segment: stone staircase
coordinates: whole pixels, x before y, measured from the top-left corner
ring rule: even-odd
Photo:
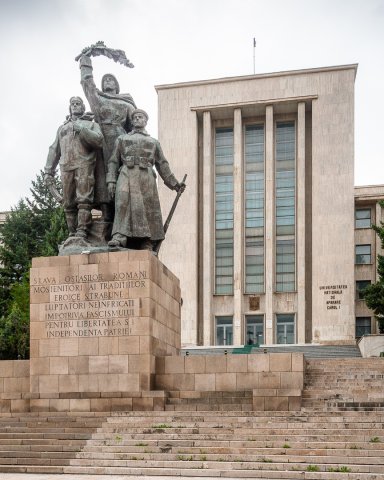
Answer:
[[[181,355],[187,356],[192,355],[226,355],[248,353],[256,354],[273,353],[303,353],[307,359],[316,358],[322,359],[335,358],[361,358],[361,353],[358,345],[328,345],[306,344],[300,345],[296,344],[292,345],[270,345],[257,347],[253,345],[246,345],[242,347],[185,347],[181,349]]]
[[[108,415],[95,413],[38,413],[2,415],[0,419],[0,473],[111,474],[132,476],[153,475],[279,479],[354,480],[384,480],[384,412],[309,412],[166,412],[115,412]]]
[[[346,358],[342,359],[325,359],[319,360],[307,359],[306,364],[305,384],[303,394],[303,407],[308,409],[335,410],[365,410],[384,411],[384,358],[379,358]]]

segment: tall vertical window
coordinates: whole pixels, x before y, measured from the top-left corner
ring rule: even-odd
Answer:
[[[216,345],[233,345],[233,316],[221,316],[216,318]]]
[[[291,344],[295,343],[295,319],[294,314],[276,314],[276,344]]]
[[[358,280],[360,281],[356,281],[356,299],[359,300],[363,300],[364,298],[364,289],[371,285],[371,281],[369,280]]]
[[[217,129],[215,143],[215,294],[233,294],[233,129]]]
[[[245,293],[259,293],[264,291],[264,125],[252,125],[246,127],[245,132]]]
[[[355,228],[370,228],[371,226],[371,211],[370,207],[365,209],[356,209],[355,212]]]
[[[363,335],[367,335],[371,334],[371,318],[369,317],[356,317],[356,328],[355,332],[356,337],[362,337]]]
[[[355,264],[370,264],[371,262],[371,245],[367,244],[368,245],[355,245]]]
[[[249,345],[259,345],[264,343],[264,320],[263,315],[246,315],[246,320],[245,324],[246,329],[245,334],[245,343]]]
[[[296,175],[295,168],[295,126],[294,122],[281,122],[276,124],[276,150],[275,154],[276,162],[275,196],[276,204],[276,291],[280,292],[295,291],[295,191],[296,183],[295,179]]]

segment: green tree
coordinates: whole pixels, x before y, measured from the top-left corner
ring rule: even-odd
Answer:
[[[365,301],[368,307],[372,309],[378,322],[379,332],[384,334],[384,256],[378,254],[377,259],[377,263],[378,281],[375,283],[365,288],[363,292]],[[372,225],[373,229],[380,238],[382,248],[384,248],[384,224],[381,220],[379,225]],[[379,201],[381,207],[384,208],[384,201]]]
[[[32,257],[58,255],[58,245],[67,237],[67,229],[63,210],[44,184],[43,171],[32,182],[31,197],[23,199],[13,208],[0,229],[1,242],[0,249],[0,358],[26,358],[29,354],[29,273]],[[60,183],[56,176],[56,187],[60,192]]]

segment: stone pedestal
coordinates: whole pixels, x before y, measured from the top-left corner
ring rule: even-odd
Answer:
[[[91,410],[142,409],[162,409],[164,404],[164,392],[154,392],[155,360],[157,356],[177,355],[180,347],[180,291],[178,279],[149,251],[125,251],[121,252],[38,258],[33,259],[30,278],[31,284],[31,351],[30,366],[31,410]]]

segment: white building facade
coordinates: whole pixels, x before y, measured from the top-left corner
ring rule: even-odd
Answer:
[[[182,342],[186,345],[225,345],[293,343],[353,343],[355,338],[354,219],[354,88],[357,65],[342,66],[157,86],[159,113],[159,139],[165,153],[178,177],[188,173],[187,186],[161,252],[161,259],[181,280],[183,301],[182,314]],[[168,210],[172,199],[166,189],[159,186],[164,213]]]

